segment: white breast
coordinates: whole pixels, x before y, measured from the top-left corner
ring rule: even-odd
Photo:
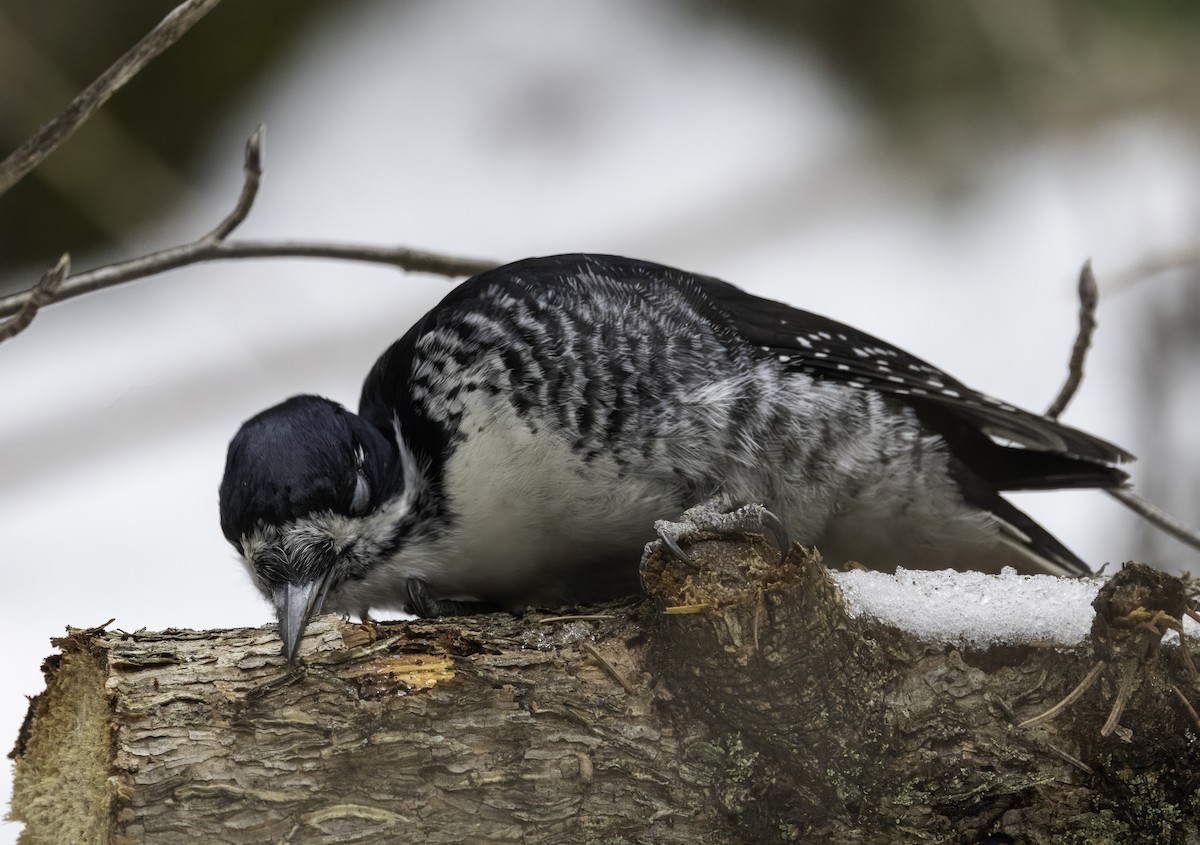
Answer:
[[[620,565],[628,582],[645,542],[652,538],[654,520],[676,516],[682,507],[678,492],[670,484],[635,476],[618,477],[619,466],[602,455],[589,460],[545,427],[531,427],[518,417],[509,401],[473,394],[463,418],[468,437],[455,448],[445,467],[446,494],[454,509],[455,527],[444,551],[446,580],[486,593],[543,593],[554,600],[566,582],[577,584],[580,575],[608,558]]]

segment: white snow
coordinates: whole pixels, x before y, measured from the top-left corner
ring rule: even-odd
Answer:
[[[1088,638],[1094,613],[1091,603],[1106,579],[1021,575],[1009,567],[999,575],[949,570],[929,571],[898,568],[895,574],[865,571],[836,572],[832,575],[842,591],[850,617],[867,616],[918,635],[924,640],[980,650],[991,646],[1035,643],[1076,644]],[[1200,637],[1200,625],[1185,617],[1185,631],[1190,638]]]

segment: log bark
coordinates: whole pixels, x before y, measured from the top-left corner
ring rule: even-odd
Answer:
[[[796,546],[784,564],[766,543],[712,538],[689,549],[698,571],[656,552],[643,567],[646,599],[582,610],[576,619],[536,613],[359,625],[324,616],[309,626],[297,668],[283,662],[274,629],[142,632],[75,630],[55,642],[61,651],[46,661],[47,690],[33,699],[16,748],[13,817],[27,824],[21,842],[174,843],[491,842],[722,843],[1200,843],[1200,749],[1196,678],[1183,649],[1160,643],[1165,620],[1182,617],[1183,591],[1147,567],[1128,567],[1101,591],[1091,643],[966,651],[930,643],[866,618],[851,618],[820,559]],[[1021,728],[1091,675],[1097,681],[1058,715]],[[1112,730],[1101,735],[1117,697],[1129,699]]]

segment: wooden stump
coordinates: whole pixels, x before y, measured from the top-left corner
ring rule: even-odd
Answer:
[[[22,842],[172,843],[521,842],[772,843],[1200,843],[1200,726],[1194,711],[1200,689],[1180,647],[1160,644],[1163,619],[1180,617],[1167,576],[1130,566],[1104,587],[1091,643],[966,651],[930,643],[872,620],[847,616],[838,588],[817,557],[796,547],[784,565],[764,542],[712,539],[690,548],[698,573],[659,553],[644,566],[647,599],[580,610],[575,617],[537,613],[359,625],[324,616],[309,626],[297,668],[283,662],[274,628],[150,633],[76,629],[55,642],[62,652],[46,660],[47,691],[34,698],[15,750],[13,817],[27,823]],[[1097,682],[1058,715],[1024,728],[1019,723],[1051,707],[1089,675]],[[1116,699],[1128,700],[1109,735],[1101,735]]]

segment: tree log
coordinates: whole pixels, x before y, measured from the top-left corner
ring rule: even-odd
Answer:
[[[359,625],[324,616],[308,627],[297,668],[282,661],[274,627],[205,632],[71,630],[45,665],[47,690],[33,699],[15,751],[14,818],[27,823],[21,842],[170,843],[524,842],[687,843],[1200,843],[1200,750],[1196,675],[1183,648],[1159,644],[1167,623],[1185,612],[1180,582],[1144,567],[1128,566],[1100,591],[1091,642],[968,651],[930,643],[865,617],[850,618],[836,585],[816,555],[795,546],[784,564],[764,541],[713,538],[690,548],[697,571],[658,551],[643,566],[646,599],[581,610],[576,618],[537,613]],[[1088,676],[1096,681],[1056,716],[1019,726],[1057,703]],[[1117,699],[1128,701],[1108,726]]]

